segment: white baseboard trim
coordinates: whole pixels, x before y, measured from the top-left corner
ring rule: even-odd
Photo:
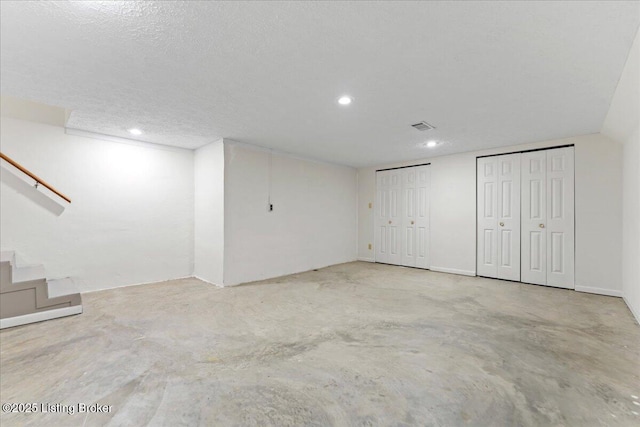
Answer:
[[[463,270],[440,267],[432,266],[428,268],[432,271],[446,273],[462,275],[469,276],[476,276],[476,272],[474,271]]]
[[[8,318],[0,319],[0,329],[2,329],[33,323],[39,322],[72,315],[81,314],[83,310],[81,305],[74,306],[49,310],[18,316]]]
[[[132,283],[130,284],[120,285],[112,287],[103,288],[87,290],[80,290],[81,294],[105,291],[115,289],[123,288],[133,286],[139,286],[143,285],[156,284],[169,281],[186,279],[190,279],[196,277],[192,275],[187,276],[183,276],[174,278],[166,279],[162,279],[158,281],[148,282]]]
[[[625,303],[635,318],[636,322],[640,325],[640,313],[639,311],[635,311],[631,304],[627,301],[627,299],[623,297],[623,299]]]
[[[622,297],[622,292],[618,290],[614,290],[602,288],[590,287],[579,286],[575,285],[575,291],[589,293],[597,294],[601,295],[617,297]]]
[[[192,277],[208,284],[221,288],[225,286],[214,283],[196,275],[195,275]]]
[[[375,263],[375,259],[374,258],[358,257],[357,260],[359,261]]]

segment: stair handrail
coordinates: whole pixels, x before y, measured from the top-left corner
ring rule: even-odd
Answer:
[[[57,190],[52,186],[15,161],[0,151],[0,159],[4,160],[37,182],[35,184],[36,189],[40,184],[42,185],[69,203],[72,201],[66,196]]]

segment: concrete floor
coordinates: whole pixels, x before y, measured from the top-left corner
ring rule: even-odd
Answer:
[[[316,425],[548,426],[640,425],[640,359],[640,330],[621,299],[537,286],[366,263],[352,263],[223,290],[193,279],[115,289],[83,295],[85,311],[82,315],[1,331],[1,402],[92,403],[112,405],[111,414],[1,414],[1,426],[32,425],[63,426],[100,425]]]

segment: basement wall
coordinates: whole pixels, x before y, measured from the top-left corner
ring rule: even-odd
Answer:
[[[167,148],[151,144],[126,144],[65,134],[62,127],[6,117],[2,117],[1,134],[1,150],[70,197],[73,203],[68,204],[42,187],[34,190],[32,181],[2,161],[0,196],[0,229],[3,250],[15,250],[23,263],[43,264],[49,278],[72,277],[82,292],[191,276],[193,267],[194,154],[190,150]]]
[[[356,169],[301,159],[295,157],[225,140],[225,215],[224,286],[231,285],[285,275],[356,260],[356,208],[357,186]],[[269,194],[274,211],[268,210]]]
[[[637,34],[621,76],[602,129],[602,133],[621,143],[623,147],[623,184],[622,225],[623,229],[622,250],[622,280],[623,298],[640,324],[640,33]]]
[[[224,233],[224,148],[223,141],[221,140],[196,149],[194,153],[194,182],[195,188],[194,221],[194,275],[200,279],[221,286],[223,285]]]
[[[375,201],[375,169],[426,163],[431,163],[431,270],[468,275],[476,274],[476,157],[482,155],[504,153],[536,148],[575,144],[575,181],[576,239],[575,282],[577,290],[615,296],[622,296],[621,264],[622,242],[622,146],[603,135],[595,134],[583,136],[438,157],[426,158],[414,161],[358,169],[358,259],[374,262],[374,211],[367,206]]]

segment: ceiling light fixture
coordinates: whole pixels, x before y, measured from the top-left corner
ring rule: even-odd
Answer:
[[[137,136],[142,134],[143,133],[140,129],[136,128],[132,128],[127,131],[131,134]]]
[[[434,148],[440,144],[436,141],[431,140],[433,141],[429,141],[426,143],[426,147],[430,148]]]
[[[345,95],[343,95],[338,99],[338,103],[341,105],[350,105],[353,100],[353,98],[349,96]]]

